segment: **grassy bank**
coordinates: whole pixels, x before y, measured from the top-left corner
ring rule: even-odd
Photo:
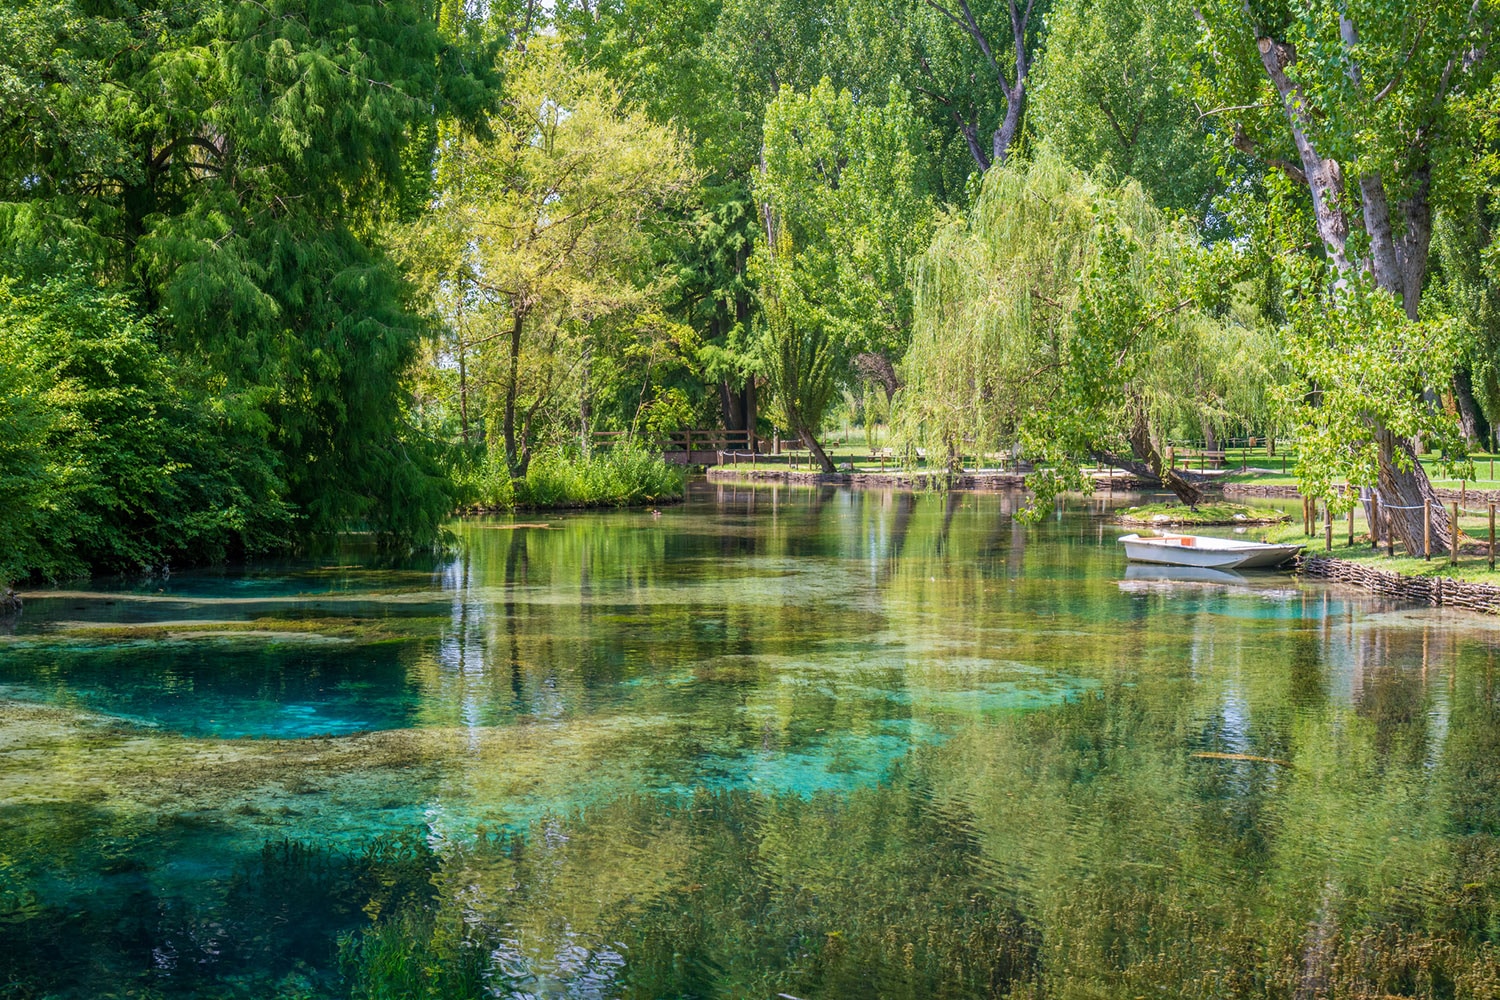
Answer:
[[[666,463],[660,456],[636,450],[620,448],[586,457],[559,453],[545,453],[534,458],[523,478],[512,479],[502,457],[493,457],[456,475],[463,509],[494,511],[582,508],[637,505],[681,500],[685,487],[685,471],[680,467]]]

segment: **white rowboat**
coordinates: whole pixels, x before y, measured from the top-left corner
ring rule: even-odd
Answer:
[[[1274,567],[1293,557],[1304,547],[1300,544],[1275,545],[1266,543],[1181,534],[1162,533],[1151,537],[1134,534],[1124,535],[1118,540],[1125,545],[1127,557],[1130,561],[1168,565],[1212,568],[1220,570]]]

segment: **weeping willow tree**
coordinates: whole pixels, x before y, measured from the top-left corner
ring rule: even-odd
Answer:
[[[908,450],[923,447],[956,468],[961,454],[1018,445],[1036,464],[1028,483],[1037,495],[1031,509],[1039,510],[1061,489],[1089,489],[1083,464],[1101,462],[1158,478],[1186,503],[1197,504],[1201,488],[1172,469],[1163,455],[1163,439],[1172,423],[1221,403],[1201,393],[1205,338],[1218,322],[1200,308],[1208,282],[1183,276],[1208,274],[1190,231],[1165,219],[1136,184],[1108,188],[1044,150],[1037,158],[991,171],[970,214],[946,219],[914,269],[915,325],[898,404],[897,431]]]

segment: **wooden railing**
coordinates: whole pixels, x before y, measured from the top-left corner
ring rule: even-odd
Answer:
[[[751,453],[758,451],[758,446],[764,444],[756,438],[753,432],[742,430],[704,429],[690,429],[670,433],[662,450],[670,452],[736,451]],[[598,430],[591,432],[595,446],[611,446],[628,441],[631,432],[624,430],[603,431]]]
[[[754,432],[743,430],[704,429],[677,431],[669,435],[665,450],[691,453],[697,451],[732,451],[755,452],[757,443]]]

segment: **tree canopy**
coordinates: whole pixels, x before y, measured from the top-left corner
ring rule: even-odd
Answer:
[[[1037,495],[1088,486],[1087,465],[1119,462],[1194,496],[1162,458],[1171,441],[1236,433],[1296,436],[1303,490],[1352,503],[1346,486],[1378,488],[1398,509],[1433,500],[1417,450],[1438,447],[1458,471],[1500,418],[1495,271],[1494,9],[1446,0],[1412,12],[1387,0],[1310,4],[945,0],[713,0],[463,4],[452,0],[24,0],[0,12],[0,315],[10,439],[0,450],[7,579],[229,558],[362,529],[404,546],[429,541],[479,480],[508,496],[534,462],[584,460],[607,434],[650,447],[678,428],[716,426],[764,441],[783,431],[821,457],[828,424],[889,419],[907,458],[949,467],[1002,450],[1033,462]],[[1421,527],[1408,516],[1395,527],[1410,548]]]

